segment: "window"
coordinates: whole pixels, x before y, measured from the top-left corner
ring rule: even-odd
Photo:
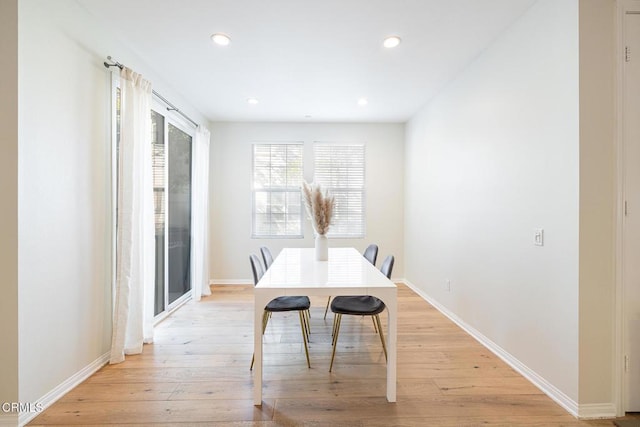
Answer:
[[[303,177],[303,143],[277,143],[271,144],[255,143],[253,147],[253,238],[302,238],[302,205],[300,189]]]
[[[334,195],[336,202],[333,222],[328,233],[328,237],[363,238],[365,233],[364,208],[364,182],[365,148],[363,144],[337,144],[315,142],[314,147],[314,160],[315,166],[314,181],[326,188]]]

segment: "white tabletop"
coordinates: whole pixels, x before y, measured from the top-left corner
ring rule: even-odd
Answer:
[[[284,248],[256,286],[258,288],[301,288],[330,289],[350,287],[373,288],[395,288],[395,285],[374,266],[370,263],[354,248],[329,248],[329,261],[316,261],[315,256],[315,250],[311,248]]]

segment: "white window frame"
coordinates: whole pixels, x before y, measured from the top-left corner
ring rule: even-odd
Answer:
[[[334,194],[345,192],[357,192],[361,193],[362,209],[360,213],[361,219],[361,232],[353,233],[336,233],[335,214],[332,226],[329,228],[328,237],[333,238],[360,239],[365,238],[366,232],[366,144],[362,143],[346,143],[334,142],[314,141],[313,148],[314,174],[314,182],[320,184]],[[328,185],[318,176],[318,154],[317,147],[332,147],[339,151],[339,147],[345,147],[352,148],[356,147],[362,149],[362,162],[361,166],[362,172],[362,187],[356,188],[349,186],[339,187]],[[339,201],[336,199],[336,206],[333,211],[340,211]]]
[[[302,200],[301,187],[304,176],[304,142],[299,141],[285,142],[268,142],[256,142],[252,143],[251,150],[252,161],[251,176],[252,200],[252,210],[251,239],[300,239],[304,238],[304,209]],[[255,185],[255,150],[256,146],[274,146],[285,145],[295,145],[300,147],[300,152],[301,182],[295,186],[288,186],[265,188],[256,188]],[[299,233],[293,234],[258,234],[256,231],[256,192],[279,193],[286,193],[297,192],[300,202],[300,209],[298,221],[299,225]]]

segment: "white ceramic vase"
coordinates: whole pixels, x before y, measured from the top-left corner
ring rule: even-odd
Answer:
[[[316,234],[315,241],[315,252],[316,260],[321,261],[328,261],[328,238],[324,235]]]

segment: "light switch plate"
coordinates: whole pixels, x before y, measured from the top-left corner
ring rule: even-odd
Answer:
[[[536,229],[534,229],[534,245],[539,246],[543,246],[544,244],[544,230],[540,228]]]

